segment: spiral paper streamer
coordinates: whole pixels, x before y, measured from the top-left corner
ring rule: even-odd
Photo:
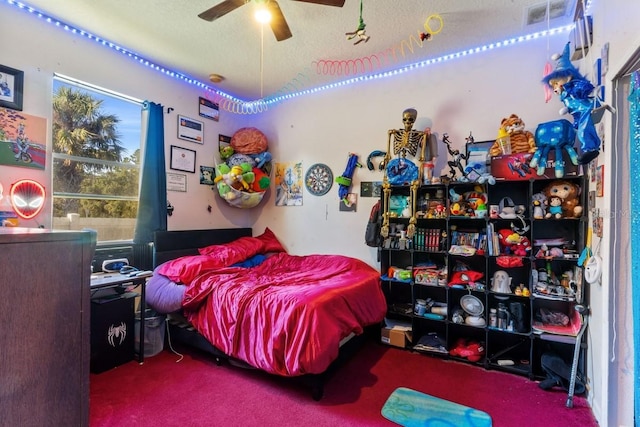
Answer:
[[[218,104],[220,109],[236,114],[258,114],[268,110],[268,105],[275,99],[280,99],[289,94],[297,93],[312,84],[314,75],[333,76],[352,76],[371,73],[379,69],[393,64],[413,53],[415,49],[422,48],[427,41],[442,31],[444,24],[442,17],[436,14],[432,14],[424,21],[424,29],[429,37],[419,31],[415,34],[411,34],[398,44],[372,55],[355,58],[339,60],[321,59],[312,62],[312,67],[307,67],[279,90],[270,96],[254,101],[244,101],[209,88],[210,96],[205,97]]]
[[[247,115],[250,114],[257,114],[265,112],[268,110],[268,105],[265,99],[261,99],[252,101],[244,101],[219,92],[209,88],[205,94],[205,98],[217,104],[222,110],[235,114]]]

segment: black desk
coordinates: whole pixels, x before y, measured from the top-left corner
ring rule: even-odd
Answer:
[[[146,296],[145,291],[147,279],[152,276],[152,272],[148,271],[132,277],[125,274],[113,273],[100,273],[91,275],[90,286],[90,290],[93,291],[121,286],[131,286],[135,287],[140,286],[141,290],[140,311],[139,339],[138,358],[139,363],[142,364],[144,360],[144,336],[145,328]]]

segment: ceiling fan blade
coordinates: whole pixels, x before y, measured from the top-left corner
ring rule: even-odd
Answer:
[[[284,16],[276,0],[272,0],[267,3],[268,9],[272,16],[270,23],[271,28],[277,40],[278,41],[282,41],[292,37],[292,34]]]
[[[339,7],[343,7],[345,0],[292,0],[295,1],[310,3],[322,5]]]
[[[209,21],[213,21],[221,17],[245,4],[247,2],[244,0],[226,0],[213,7],[199,14],[198,16],[203,19]]]

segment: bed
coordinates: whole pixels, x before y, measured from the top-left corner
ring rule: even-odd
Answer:
[[[253,237],[251,228],[155,232],[154,240],[154,274],[148,282],[146,290],[146,303],[158,312],[170,314],[173,319],[182,318],[189,324],[170,324],[171,338],[212,353],[217,361],[228,360],[278,376],[310,379],[313,399],[322,398],[325,375],[364,336],[367,329],[378,329],[386,312],[386,303],[379,282],[379,272],[361,260],[339,255],[315,255],[298,256],[288,254],[272,231],[267,228],[262,234]]]

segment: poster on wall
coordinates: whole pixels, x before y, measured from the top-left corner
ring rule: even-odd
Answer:
[[[214,183],[215,175],[215,171],[213,166],[205,166],[201,165],[200,168],[200,184],[207,185],[213,185]]]
[[[37,169],[45,169],[46,159],[46,134],[47,122],[45,118],[38,117],[25,114],[20,111],[0,108],[0,165],[10,166],[25,167]]]
[[[219,121],[219,105],[203,97],[199,97],[199,116],[207,118],[215,121]]]
[[[275,163],[276,206],[303,206],[303,183],[302,162],[287,162],[283,163]]]

